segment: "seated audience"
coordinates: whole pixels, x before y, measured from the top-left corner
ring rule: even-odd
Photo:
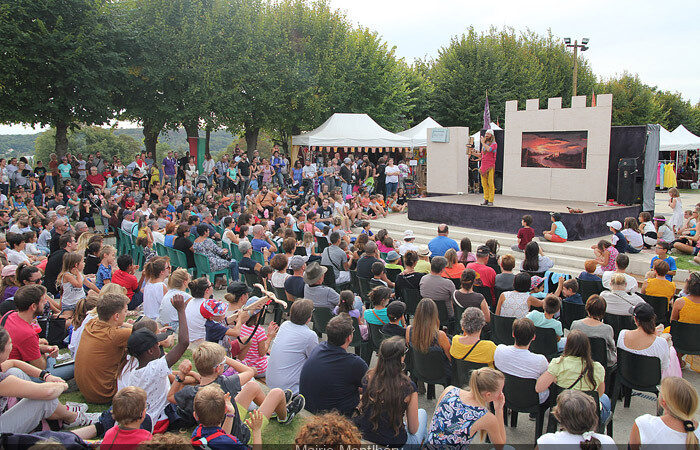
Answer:
[[[494,364],[497,369],[504,373],[521,378],[538,379],[548,368],[548,364],[547,358],[543,355],[532,353],[529,349],[530,345],[535,338],[536,329],[534,323],[528,318],[517,319],[513,322],[512,333],[514,340],[514,345],[510,346],[499,344],[494,353]],[[539,397],[540,403],[544,403],[547,399],[549,395],[549,389],[538,393]]]
[[[464,264],[458,262],[457,257],[457,252],[453,249],[448,249],[445,253],[445,258],[447,261],[447,265],[442,274],[445,278],[456,279],[460,278],[461,275],[465,268]]]
[[[152,435],[150,431],[141,428],[141,425],[147,415],[147,393],[142,388],[133,386],[127,386],[119,391],[113,398],[111,414],[116,424],[106,432],[100,445],[100,449],[107,449],[134,448],[143,442],[150,441]]]
[[[275,322],[270,322],[266,331],[261,325],[264,320],[264,316],[260,316],[262,309],[252,309],[260,298],[254,296],[249,298],[244,307],[250,316],[246,322],[241,327],[239,342],[244,345],[248,345],[248,349],[241,361],[244,364],[255,369],[256,373],[255,377],[260,378],[265,377],[266,373],[268,357],[267,355],[271,345],[277,334],[279,327]]]
[[[592,295],[586,302],[585,306],[587,317],[583,319],[573,321],[571,325],[571,331],[576,330],[580,331],[590,338],[603,338],[606,343],[607,362],[609,367],[613,366],[616,362],[617,358],[617,352],[614,337],[614,330],[610,325],[603,323],[607,307],[605,299],[599,295]]]
[[[448,313],[448,317],[454,317],[453,298],[453,294],[455,290],[455,286],[453,282],[445,278],[440,275],[448,263],[445,258],[441,256],[437,256],[432,259],[431,264],[430,273],[422,277],[420,281],[420,294],[423,299],[429,298],[436,302],[444,302]]]
[[[617,269],[614,271],[605,271],[602,275],[603,288],[610,289],[610,284],[612,276],[617,273],[624,274],[627,283],[626,290],[628,292],[635,292],[638,288],[638,281],[632,276],[626,273],[626,270],[629,265],[629,257],[625,254],[619,254],[616,258],[616,263]]]
[[[645,302],[641,302],[635,306],[632,312],[635,324],[637,328],[633,330],[621,330],[618,337],[617,345],[618,349],[622,349],[637,354],[651,356],[659,358],[662,373],[668,369],[670,362],[670,357],[669,346],[666,340],[656,335],[656,317],[653,308]]]
[[[611,279],[611,291],[603,291],[600,295],[606,302],[607,306],[606,313],[623,316],[631,316],[630,309],[639,303],[643,303],[644,301],[641,297],[636,294],[632,293],[626,291],[627,287],[627,283],[624,274],[615,274]]]
[[[636,418],[632,426],[629,439],[629,447],[633,450],[639,450],[640,448],[659,447],[697,448],[700,435],[696,415],[698,408],[698,395],[696,390],[689,381],[678,377],[669,377],[662,380],[658,399],[659,405],[663,410],[663,414],[660,416],[645,414]]]
[[[609,415],[611,405],[610,400],[605,393],[605,370],[600,363],[592,360],[589,339],[584,333],[574,330],[568,334],[565,347],[562,356],[552,359],[546,372],[539,377],[536,384],[536,392],[542,392],[553,384],[564,390],[597,391],[599,395],[600,407],[600,420],[605,421]]]
[[[321,443],[326,447],[339,448],[345,446],[360,446],[362,439],[361,433],[351,420],[344,416],[336,412],[330,412],[324,414],[316,415],[308,419],[301,427],[295,439],[295,444],[300,447],[313,443],[317,445]]]
[[[418,254],[412,250],[408,250],[403,257],[404,263],[404,270],[396,277],[394,290],[396,294],[396,298],[403,299],[403,289],[411,289],[420,290],[420,280],[425,274],[414,270],[418,261]]]
[[[492,296],[495,285],[496,271],[492,268],[488,266],[489,258],[491,255],[491,251],[489,247],[485,246],[481,246],[477,249],[476,256],[477,261],[467,264],[466,268],[474,270],[479,275],[480,283],[483,286],[490,288]]]
[[[372,264],[371,271],[372,277],[369,281],[369,287],[372,288],[379,286],[381,286],[393,288],[396,285],[391,281],[390,281],[386,273],[385,264],[382,262],[376,262]]]
[[[665,261],[669,267],[668,271],[665,276],[668,281],[673,281],[673,277],[677,274],[676,273],[677,268],[675,259],[667,253],[672,249],[670,242],[659,241],[656,245],[655,250],[656,255],[651,259],[650,265],[650,269],[654,269],[654,262],[660,259]]]
[[[302,256],[296,255],[290,258],[289,268],[294,273],[286,279],[284,283],[284,287],[287,297],[287,301],[293,302],[295,298],[303,298],[306,284],[303,277],[307,267],[305,262]]]
[[[535,310],[529,312],[526,317],[533,321],[536,327],[541,328],[550,328],[555,330],[558,340],[558,350],[563,351],[566,339],[563,336],[563,331],[561,322],[553,317],[560,312],[561,306],[561,300],[556,295],[550,294],[545,297],[543,304],[543,311]]]
[[[484,367],[472,372],[469,384],[469,390],[465,390],[452,386],[447,386],[438,400],[425,442],[428,445],[444,446],[453,445],[468,446],[479,431],[488,435],[489,441],[498,448],[506,443],[506,436],[503,416],[505,400],[503,393],[504,377],[502,373],[490,368]],[[489,412],[489,405],[492,401],[495,413]]]
[[[556,405],[551,412],[564,430],[553,433],[547,433],[537,439],[537,448],[544,448],[553,447],[590,449],[615,447],[615,442],[611,437],[594,432],[597,428],[600,419],[596,413],[597,408],[594,399],[585,393],[575,390],[566,390],[558,396]]]
[[[444,372],[447,378],[451,376],[451,369],[450,342],[446,333],[440,329],[440,324],[437,306],[433,300],[429,298],[424,298],[417,305],[413,323],[406,328],[406,333],[405,338],[408,345],[412,348],[414,352],[427,353],[432,350],[442,349],[445,357],[442,361]]]
[[[531,227],[533,220],[531,215],[524,215],[521,219],[521,227],[518,231],[517,236],[517,244],[511,246],[511,250],[523,253],[528,243],[534,239],[535,235],[534,229]]]
[[[405,323],[405,317],[406,306],[404,302],[398,300],[390,302],[386,309],[389,323],[383,325],[381,330],[384,335],[391,336],[399,336],[405,339],[405,328],[402,323]]]
[[[538,243],[532,240],[525,248],[525,253],[523,262],[520,265],[520,270],[533,274],[536,273],[542,273],[551,269],[554,265],[553,261],[548,257],[544,255]]]
[[[315,262],[307,266],[303,276],[305,284],[303,297],[312,300],[315,308],[327,308],[331,310],[339,304],[339,294],[333,288],[323,285],[323,281],[327,268]]]
[[[543,235],[546,240],[553,242],[566,242],[568,238],[568,232],[566,228],[561,220],[561,214],[556,212],[550,212],[551,220],[552,224],[550,229],[543,232]]]
[[[530,295],[530,288],[532,283],[530,274],[526,272],[520,272],[515,276],[514,283],[514,291],[503,292],[498,300],[496,308],[496,314],[505,317],[524,318],[531,307],[542,307],[542,301]]]
[[[554,294],[561,297],[563,302],[584,305],[584,300],[578,292],[579,286],[577,280],[574,278],[565,281],[563,277],[559,277],[558,286]]]
[[[326,329],[328,340],[320,343],[313,351],[304,364],[300,375],[299,390],[306,400],[306,410],[314,414],[326,411],[335,410],[348,417],[352,415],[359,402],[363,379],[368,369],[367,365],[359,356],[346,352],[353,337],[353,325],[349,316],[342,314],[331,319],[328,323]]]
[[[651,296],[665,297],[671,304],[671,301],[675,295],[676,289],[675,283],[667,279],[665,275],[669,272],[669,267],[667,262],[663,260],[656,260],[653,265],[653,269],[646,273],[644,282],[641,288],[641,293]]]
[[[299,381],[302,368],[305,362],[311,355],[314,349],[318,346],[319,340],[316,334],[307,326],[311,319],[314,307],[312,301],[307,299],[299,299],[291,305],[289,320],[283,322],[279,329],[276,342],[272,347],[268,361],[266,381],[267,386],[271,388],[289,389],[295,394],[299,393]]]
[[[598,282],[602,281],[600,276],[596,274],[596,271],[599,263],[595,260],[591,260],[584,261],[584,270],[578,275],[578,279],[584,281],[593,281]]]
[[[486,323],[483,312],[479,308],[473,307],[468,307],[464,311],[461,317],[460,324],[462,331],[462,335],[455,335],[452,339],[452,343],[450,349],[450,354],[452,358],[482,364],[487,364],[492,368],[494,363],[494,354],[496,346],[491,340],[481,340],[481,333],[482,329]]]
[[[507,254],[501,257],[500,260],[501,273],[497,274],[495,280],[495,289],[502,291],[508,291],[513,289],[513,285],[515,274],[512,272],[515,266],[515,259],[513,255]]]
[[[389,323],[389,319],[387,313],[387,306],[393,295],[390,288],[383,286],[377,286],[371,290],[368,296],[373,307],[374,308],[365,310],[364,315],[364,320],[369,324],[376,325],[381,327]]]
[[[398,447],[405,445],[421,445],[425,437],[428,418],[425,409],[418,409],[418,396],[416,384],[402,371],[406,354],[405,340],[401,337],[395,336],[381,342],[376,366],[368,371],[362,381],[362,393],[355,422],[362,433],[364,439],[383,446]]]
[[[431,253],[427,245],[421,244],[418,249],[417,252],[419,260],[417,262],[415,266],[415,271],[421,273],[426,274],[430,272]]]
[[[455,303],[462,308],[475,307],[481,309],[485,319],[486,323],[490,323],[490,312],[489,305],[483,295],[479,293],[473,292],[473,287],[478,275],[471,269],[465,269],[460,277],[461,287],[460,289],[454,292],[453,297]]]
[[[670,320],[682,322],[700,324],[700,273],[696,272],[691,272],[685,290],[685,296],[678,298],[673,304]]]
[[[597,267],[594,272],[598,277],[607,271],[616,271],[616,259],[619,253],[617,249],[607,240],[601,240],[594,246],[592,246],[596,258],[595,259]]]

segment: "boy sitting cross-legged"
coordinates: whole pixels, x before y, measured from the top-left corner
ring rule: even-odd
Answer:
[[[209,342],[203,342],[193,353],[194,364],[201,378],[199,386],[183,386],[182,381],[188,374],[191,368],[189,361],[185,361],[180,365],[178,373],[168,395],[168,400],[177,405],[178,415],[194,424],[194,399],[200,388],[215,383],[234,398],[236,403],[231,433],[243,444],[248,444],[251,437],[251,429],[242,422],[248,415],[248,407],[252,401],[259,406],[258,410],[264,415],[262,429],[275,413],[280,423],[290,423],[294,416],[303,409],[305,402],[303,395],[292,395],[291,390],[283,391],[279,388],[271,389],[266,396],[259,384],[252,379],[256,370],[226,356],[225,350],[220,344]],[[239,373],[228,376],[223,376],[224,372],[230,365]]]
[[[142,423],[146,417],[147,394],[144,390],[138,387],[130,386],[119,391],[113,398],[112,414],[117,424],[107,430],[100,446],[101,450],[120,449],[130,450],[135,448],[142,442],[150,440],[152,436],[149,431],[141,428]]]
[[[222,449],[249,448],[238,440],[236,436],[231,434],[235,415],[236,407],[232,404],[230,394],[226,393],[216,384],[211,384],[200,389],[194,399],[194,417],[200,423],[193,432],[191,442],[193,446],[209,448],[213,450]],[[264,418],[263,414],[258,410],[253,410],[245,423],[252,432],[251,445],[262,445],[262,429]]]

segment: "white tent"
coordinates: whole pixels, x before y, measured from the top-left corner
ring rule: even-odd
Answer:
[[[682,125],[679,125],[673,132],[669,132],[662,127],[660,131],[660,151],[679,151],[696,150],[700,149],[700,138],[689,131]]]
[[[385,130],[366,114],[334,113],[329,119],[316,129],[292,137],[292,146],[321,147],[411,147],[411,139]]]
[[[474,139],[474,144],[475,150],[479,151],[480,149],[480,138],[481,130],[480,130],[470,136]],[[495,123],[491,122],[490,123],[490,127],[488,127],[492,130],[502,130],[502,128]]]
[[[400,135],[411,139],[412,147],[427,147],[427,129],[432,128],[442,128],[442,126],[430,117],[428,117],[417,125],[411,128],[398,133]]]

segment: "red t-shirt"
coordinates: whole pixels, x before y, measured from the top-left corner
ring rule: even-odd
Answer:
[[[39,347],[39,339],[38,335],[32,326],[18,315],[17,311],[9,313],[5,324],[5,328],[8,332],[12,340],[12,349],[9,355],[9,359],[21,360],[27,362],[33,361],[41,357],[41,353]]]
[[[534,238],[535,234],[533,227],[526,227],[528,228],[523,227],[518,231],[517,236],[520,240],[518,247],[522,250],[524,250],[527,244]]]
[[[138,286],[138,281],[135,276],[123,271],[119,269],[112,274],[111,282],[115,283],[126,288],[128,298],[131,300],[133,296],[134,292]]]
[[[482,155],[480,171],[484,173],[491,169],[495,167],[497,151],[497,146],[496,141],[489,146],[482,147]]]
[[[149,431],[141,429],[129,430],[121,429],[117,424],[106,432],[100,446],[100,450],[107,450],[111,449],[120,450],[131,450],[136,448],[140,443],[152,440],[152,435]]]
[[[97,175],[88,175],[87,177],[87,181],[92,184],[102,185],[106,180],[105,179],[102,175],[98,173]]]
[[[479,276],[482,285],[492,288],[495,286],[495,281],[496,273],[492,268],[480,263],[476,262],[472,262],[467,265],[467,269],[473,269]]]

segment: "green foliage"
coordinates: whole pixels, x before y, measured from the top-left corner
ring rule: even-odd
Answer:
[[[674,93],[667,91],[656,91],[655,100],[659,107],[663,118],[664,119],[658,122],[668,130],[672,131],[677,127],[682,124],[690,131],[697,135],[700,134],[700,129],[698,121],[700,110],[697,105],[694,108],[689,101],[683,99],[678,91]]]
[[[75,127],[78,123],[101,124],[114,116],[111,99],[113,89],[121,75],[124,66],[123,56],[115,47],[117,33],[101,0],[13,0],[0,2],[0,47],[2,51],[0,66],[0,121],[59,126],[64,131],[66,126]]]
[[[4,157],[28,155],[32,154],[34,150],[37,134],[0,135],[0,157]]]
[[[608,93],[613,94],[612,125],[641,125],[649,123],[665,123],[665,115],[655,98],[655,88],[642,83],[637,74],[633,75],[625,72],[619,78],[615,78],[599,83],[596,89],[596,93]]]
[[[93,126],[69,131],[68,136],[68,152],[86,157],[99,151],[105,160],[111,160],[114,155],[120,158],[127,165],[141,149],[140,143],[130,136],[125,134],[117,134],[111,129]],[[52,129],[38,135],[35,144],[35,156],[37,160],[48,161],[50,156],[54,151],[56,130]]]

